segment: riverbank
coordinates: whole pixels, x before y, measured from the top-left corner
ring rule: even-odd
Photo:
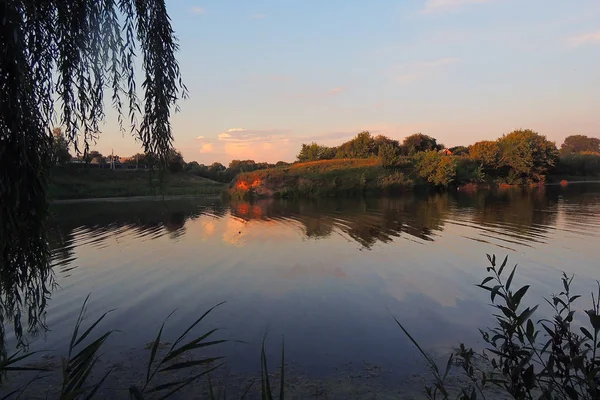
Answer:
[[[49,187],[50,198],[56,201],[89,199],[126,198],[140,197],[147,199],[157,196],[161,198],[165,196],[220,196],[225,187],[222,183],[217,182],[183,172],[177,173],[166,173],[162,182],[157,171],[135,170],[83,169],[55,168],[52,172]]]
[[[598,182],[600,177],[593,175],[547,175],[544,181],[535,182],[525,179],[508,181],[501,178],[488,177],[484,174],[476,172],[478,166],[468,159],[455,158],[455,173],[450,175],[448,179],[437,179],[441,168],[435,168],[426,180],[423,176],[423,172],[409,161],[392,168],[383,167],[380,160],[376,158],[368,159],[342,159],[324,160],[293,164],[289,166],[248,172],[239,174],[229,186],[228,193],[230,197],[235,199],[264,198],[328,197],[362,195],[389,195],[417,190],[424,191],[452,187],[465,191],[471,191],[481,189],[530,187],[557,184],[566,184],[590,182]]]
[[[384,168],[377,158],[369,159],[341,159],[327,160],[299,163],[286,167],[267,169],[239,174],[233,181],[228,192],[232,198],[256,197],[260,198],[315,197],[323,197],[341,195],[374,194],[387,194],[410,191],[415,187],[416,183],[415,179],[411,177],[408,168],[399,168],[392,170]]]

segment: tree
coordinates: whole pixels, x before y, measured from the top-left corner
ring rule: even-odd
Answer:
[[[468,150],[470,158],[481,163],[484,169],[489,171],[494,169],[499,166],[500,156],[500,147],[497,141],[480,141],[470,146]]]
[[[63,165],[67,163],[71,160],[71,156],[69,152],[68,143],[63,134],[61,128],[54,128],[52,132],[53,137],[52,154],[52,164],[57,165]]]
[[[385,143],[379,146],[379,151],[378,155],[380,159],[383,166],[386,167],[391,167],[397,165],[399,160],[400,155],[399,151],[399,147],[395,146],[391,143]]]
[[[456,146],[449,149],[452,153],[452,155],[459,156],[465,156],[469,155],[469,148],[464,146]]]
[[[302,144],[301,150],[297,157],[298,161],[303,162],[322,160],[334,158],[335,154],[335,149],[325,146],[320,145],[315,142],[308,144]]]
[[[501,152],[501,158],[500,163],[511,168],[513,175],[536,181],[543,181],[549,170],[556,165],[559,157],[559,153],[554,142],[548,141],[545,136],[539,134],[531,130],[527,129],[525,130],[517,130],[505,135],[498,140],[498,144]]]
[[[183,171],[183,170],[185,166],[185,162],[181,153],[174,149],[170,152],[168,160],[168,168],[170,172],[175,173]]]
[[[46,284],[51,274],[46,225],[49,205],[47,191],[49,170],[52,164],[52,135],[49,125],[57,119],[66,139],[78,153],[89,148],[89,143],[98,136],[100,123],[105,115],[103,96],[107,87],[111,88],[111,102],[116,108],[119,121],[123,126],[125,115],[131,123],[131,131],[140,141],[145,151],[156,154],[164,168],[173,140],[170,117],[178,99],[187,95],[175,57],[177,45],[164,0],[74,1],[50,0],[13,0],[1,2],[0,45],[2,52],[0,59],[0,189],[0,278],[3,288],[0,310],[0,320],[4,321],[14,316],[14,332],[22,332],[20,310],[27,300],[29,306],[36,301],[45,304],[48,291]],[[134,62],[137,53],[140,58],[140,65],[144,75],[142,88],[136,85]],[[30,308],[28,321],[36,321],[38,316]],[[138,91],[144,97],[138,100]]]
[[[437,144],[437,140],[435,138],[425,135],[421,133],[416,133],[405,138],[402,144],[403,151],[405,152],[405,155],[413,155],[417,153],[422,152],[433,150],[439,150],[442,148]]]
[[[91,150],[93,151],[88,152],[83,155],[83,159],[86,163],[90,163],[93,159],[99,158],[102,159],[103,157],[103,155],[99,152],[95,150]]]
[[[349,141],[344,143],[337,148],[335,158],[361,158],[376,157],[377,155],[374,139],[368,131],[359,132],[356,137]]]
[[[584,135],[572,135],[565,138],[564,142],[561,146],[560,152],[562,156],[563,155],[586,152],[600,152],[600,139],[598,138],[589,137]]]
[[[436,150],[431,150],[418,153],[415,158],[417,171],[418,175],[425,179],[429,182],[437,186],[446,187],[453,182],[456,176],[457,166],[457,161],[455,157],[442,155]]]

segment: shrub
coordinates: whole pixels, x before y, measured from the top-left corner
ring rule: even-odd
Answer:
[[[425,358],[434,377],[434,385],[425,389],[430,399],[451,399],[447,377],[453,366],[457,364],[469,383],[458,389],[458,399],[469,400],[484,398],[493,387],[514,399],[600,399],[600,283],[597,295],[592,294],[592,308],[586,311],[588,325],[575,329],[575,302],[580,296],[571,294],[571,284],[574,278],[562,273],[562,292],[545,300],[552,308],[554,315],[551,319],[541,319],[536,322],[532,317],[539,307],[521,307],[522,301],[530,286],[526,285],[515,290],[512,285],[516,270],[516,265],[505,280],[505,274],[508,257],[498,266],[495,256],[487,256],[491,266],[487,268],[489,275],[477,286],[489,292],[496,321],[495,327],[480,331],[487,348],[484,352],[478,353],[462,344],[448,360],[443,371],[436,363],[419,345],[398,320],[396,322]]]
[[[424,152],[415,154],[415,162],[417,170],[417,174],[431,183],[437,186],[446,187],[455,180],[457,165],[456,158],[449,156],[445,156],[434,150]]]

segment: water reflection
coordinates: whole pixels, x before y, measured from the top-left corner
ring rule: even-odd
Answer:
[[[86,244],[101,247],[106,239],[119,232],[132,231],[138,236],[153,239],[166,235],[175,240],[186,234],[186,222],[195,220],[204,215],[219,219],[231,216],[239,221],[229,228],[232,238],[235,230],[249,223],[266,223],[274,221],[283,224],[297,222],[306,238],[319,240],[339,233],[368,250],[378,243],[386,244],[399,238],[417,241],[433,241],[448,223],[477,226],[486,231],[482,236],[497,239],[507,244],[544,243],[547,232],[553,229],[557,222],[559,201],[564,203],[562,211],[567,221],[576,225],[589,216],[595,217],[599,202],[596,189],[582,186],[575,190],[556,187],[449,193],[441,193],[430,195],[408,195],[398,198],[344,199],[322,199],[310,201],[262,200],[253,203],[243,202],[202,204],[195,200],[140,203],[75,203],[55,206],[56,223],[52,224],[51,246],[54,250],[54,264],[59,266],[73,261],[74,235],[92,236]],[[207,235],[214,233],[215,223],[209,221],[203,226]]]
[[[194,316],[199,304],[209,305],[228,299],[238,308],[223,315],[219,326],[239,328],[259,341],[267,326],[286,333],[297,347],[289,352],[298,359],[336,347],[340,354],[360,353],[366,357],[372,339],[382,340],[376,350],[378,356],[391,358],[385,337],[392,341],[397,333],[395,326],[384,328],[388,307],[407,321],[426,340],[438,340],[436,329],[448,333],[446,340],[452,343],[466,329],[474,328],[489,313],[475,301],[471,283],[479,279],[474,269],[479,268],[486,252],[510,253],[529,257],[533,265],[546,263],[556,268],[575,253],[585,262],[597,259],[597,250],[588,243],[600,236],[600,185],[575,185],[528,189],[408,195],[396,198],[289,200],[224,203],[191,199],[163,202],[86,203],[55,204],[52,210],[54,217],[49,225],[53,266],[63,290],[52,298],[53,340],[60,344],[68,335],[62,328],[79,305],[75,300],[94,290],[98,311],[117,307],[125,311],[115,327],[126,332],[153,332],[163,318],[175,308],[187,310],[181,321]],[[48,303],[47,276],[36,284],[46,296],[31,296],[33,304]],[[541,283],[542,291],[547,290],[544,279],[549,270],[526,271]],[[308,344],[305,339],[313,334],[326,338],[319,344]],[[38,321],[44,309],[39,307],[31,313]],[[355,350],[360,336],[365,349]],[[593,276],[592,266],[580,272]]]

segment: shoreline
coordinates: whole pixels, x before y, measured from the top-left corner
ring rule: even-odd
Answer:
[[[61,199],[51,200],[50,204],[60,204],[83,203],[105,202],[112,203],[132,202],[139,201],[165,201],[189,199],[197,199],[216,200],[222,198],[217,195],[168,195],[162,196],[158,195],[156,196],[148,195],[146,196],[111,197],[76,198],[70,199]]]

